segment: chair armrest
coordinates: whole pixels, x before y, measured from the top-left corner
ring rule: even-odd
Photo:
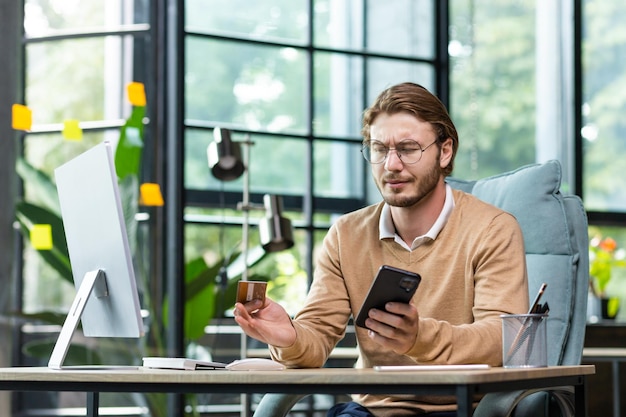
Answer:
[[[291,409],[298,401],[307,396],[307,394],[295,394],[273,393],[267,393],[262,398],[255,410],[253,417],[282,417],[287,415]]]
[[[552,398],[559,408],[561,417],[573,417],[575,413],[573,398],[573,389],[570,387],[557,387],[550,389],[538,389],[522,390],[507,392],[499,392],[486,394],[480,401],[472,417],[487,417],[534,416],[538,417],[543,416],[549,416],[546,395]]]

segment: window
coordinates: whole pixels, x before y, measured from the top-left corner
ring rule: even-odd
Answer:
[[[162,51],[157,42],[167,36],[150,19],[160,10],[155,2],[126,0],[106,1],[24,1],[26,103],[33,111],[33,130],[24,136],[24,160],[50,177],[55,167],[106,138],[116,141],[122,124],[131,112],[124,89],[131,80],[145,83],[148,98],[143,180],[179,180],[184,189],[165,188],[182,194],[182,240],[179,246],[186,265],[200,258],[212,266],[219,266],[241,247],[243,214],[237,207],[242,198],[243,179],[222,183],[209,174],[205,152],[216,126],[231,129],[235,141],[250,141],[249,173],[252,203],[259,203],[264,192],[283,196],[285,213],[295,224],[296,248],[255,263],[253,273],[273,277],[275,292],[294,313],[306,290],[312,271],[315,251],[335,216],[379,200],[359,151],[361,112],[385,86],[407,80],[415,81],[432,90],[447,83],[446,67],[434,40],[445,25],[443,9],[435,0],[393,0],[382,3],[374,0],[296,0],[246,1],[188,0],[185,4],[182,49]],[[182,278],[169,267],[171,258],[156,259],[161,268],[152,268],[159,251],[171,244],[155,242],[150,227],[161,225],[156,235],[172,239],[162,212],[148,210],[137,236],[149,242],[137,250],[144,305],[168,294],[168,283]],[[28,312],[67,308],[71,300],[70,286],[26,244],[24,248],[24,310]],[[176,96],[160,102],[172,79],[159,78],[173,60],[182,64],[180,100],[182,136],[174,138],[157,128],[172,120],[170,103]],[[168,177],[165,171],[179,162],[165,153],[170,141],[182,144],[181,178]],[[83,141],[66,141],[62,136],[63,122],[78,119],[83,130]],[[30,181],[24,180],[24,198],[38,204],[45,203]],[[251,212],[252,229],[250,247],[259,244],[254,225],[263,212]],[[44,337],[46,331],[39,328],[26,338]]]
[[[591,238],[614,238],[619,248],[626,246],[626,231],[623,226],[626,219],[625,183],[620,171],[620,160],[626,150],[624,143],[625,126],[621,116],[626,103],[624,68],[624,35],[618,30],[606,31],[607,27],[615,27],[626,11],[622,5],[594,0],[555,2],[527,0],[498,0],[487,3],[473,0],[450,0],[451,24],[449,51],[451,62],[451,113],[459,131],[460,147],[454,175],[463,178],[476,179],[549,159],[559,159],[563,168],[562,191],[581,195],[588,212]],[[626,292],[622,283],[613,293],[626,301]],[[614,255],[623,259],[624,253],[621,249]],[[620,320],[626,320],[626,311],[622,311]],[[615,274],[622,274],[619,267]]]
[[[626,126],[623,115],[626,104],[626,64],[624,58],[626,54],[625,36],[619,31],[606,31],[606,27],[611,27],[626,16],[626,9],[621,4],[587,0],[583,2],[583,37],[582,41],[583,79],[583,105],[582,109],[583,123],[582,131],[584,159],[583,170],[583,189],[586,208],[591,211],[626,212],[626,180],[621,172],[621,162],[626,156]]]
[[[571,15],[571,5],[567,2],[555,2],[499,0],[487,3],[470,0],[452,0],[450,41],[448,50],[451,61],[451,114],[459,129],[460,145],[454,175],[461,178],[476,179],[514,169],[520,166],[557,158],[564,168],[564,188],[573,192],[573,137],[572,116],[573,78],[571,70],[573,65],[571,39],[573,31],[570,20],[562,17]]]
[[[150,60],[149,37],[149,6],[146,2],[127,0],[88,1],[24,0],[24,12],[24,90],[25,104],[32,110],[33,128],[23,135],[21,145],[23,152],[18,171],[24,180],[23,200],[56,215],[60,215],[54,182],[54,169],[85,150],[106,139],[116,143],[120,135],[120,127],[131,112],[125,86],[133,80],[148,84],[154,80],[144,64]],[[35,250],[27,237],[22,248],[23,266],[20,272],[22,299],[19,304],[24,313],[39,313],[66,312],[74,297],[71,273],[62,273],[50,261]],[[45,320],[35,320],[22,328],[16,345],[21,347],[15,354],[17,364],[46,364],[50,351],[46,344],[55,339],[58,331]],[[15,404],[21,409],[56,407],[63,403],[63,397],[43,396],[32,393],[20,393]],[[62,133],[66,121],[77,121],[82,131],[82,137],[79,141],[66,139]],[[143,264],[138,256],[137,278],[143,281],[138,285],[143,293],[146,287],[145,280],[149,275],[141,268]],[[122,401],[112,396],[103,398],[105,406],[110,404],[123,405],[135,403],[127,398]],[[24,166],[31,166],[52,183],[41,183]],[[100,345],[98,349],[112,363],[117,363],[110,351]],[[119,357],[120,364],[126,362],[128,358]]]
[[[186,256],[217,260],[233,249],[222,246],[224,241],[237,244],[242,214],[236,210],[236,203],[241,200],[242,180],[222,183],[209,175],[205,153],[215,127],[232,129],[234,141],[250,141],[249,181],[252,201],[258,203],[264,193],[280,194],[284,199],[286,212],[297,228],[297,245],[291,252],[301,270],[312,274],[315,246],[321,242],[314,231],[324,231],[337,215],[365,206],[379,197],[369,178],[369,170],[359,154],[361,113],[383,88],[408,79],[432,89],[447,75],[436,70],[440,58],[436,56],[436,2],[428,0],[356,1],[319,0],[313,1],[275,0],[261,3],[246,1],[228,2],[187,0],[185,15],[185,155],[186,219],[193,222],[187,230]],[[209,228],[222,225],[224,230],[218,233]],[[202,13],[208,8],[217,13]]]
[[[593,267],[596,260],[602,265],[602,258],[596,253],[599,242],[613,241],[615,248],[607,250],[616,263],[624,262],[626,242],[626,197],[626,182],[621,171],[622,161],[626,155],[625,135],[626,127],[622,117],[626,102],[625,88],[626,84],[624,57],[626,53],[624,34],[617,30],[605,30],[626,16],[626,8],[619,4],[594,0],[581,0],[582,17],[581,44],[582,77],[581,106],[582,192],[590,223],[597,227],[590,227],[592,273],[600,270]],[[608,271],[609,282],[602,297],[617,298],[620,306],[615,319],[622,323],[626,321],[626,268],[613,265]],[[591,320],[596,312],[590,309]]]
[[[156,1],[112,0],[25,0],[25,102],[33,111],[34,129],[23,137],[24,159],[50,176],[56,166],[105,138],[117,140],[120,126],[131,111],[125,96],[125,85],[132,80],[146,83],[150,110],[147,121],[145,178],[159,180],[174,161],[165,152],[170,141],[182,142],[181,180],[182,209],[181,253],[186,263],[199,258],[217,267],[241,247],[243,214],[236,206],[242,199],[243,179],[222,183],[209,174],[205,152],[216,126],[231,129],[235,141],[251,141],[249,171],[252,202],[259,204],[264,193],[281,194],[286,214],[295,224],[296,248],[262,260],[252,271],[276,279],[274,290],[294,312],[304,288],[311,277],[316,250],[335,217],[380,199],[359,152],[361,112],[384,87],[406,80],[415,81],[436,92],[449,107],[459,130],[461,146],[453,175],[471,180],[547,159],[560,159],[564,168],[564,190],[582,194],[593,224],[613,226],[593,228],[591,232],[614,237],[624,247],[625,184],[618,171],[624,150],[622,112],[626,100],[624,84],[624,44],[619,27],[626,9],[617,2],[586,0],[555,2],[531,0],[496,0],[484,3],[473,0],[231,0],[185,0],[182,49],[162,51],[154,40],[162,39],[164,28],[151,25],[150,16],[158,17]],[[24,311],[67,308],[70,282],[60,281],[53,270],[25,244],[23,275]],[[183,65],[181,101],[175,103],[183,112],[181,137],[170,137],[156,128],[171,115],[161,95],[168,81],[158,77],[168,69],[160,53]],[[141,248],[144,288],[152,296],[164,296],[166,282],[181,279],[161,259],[154,278],[150,274],[154,246],[163,249],[172,242],[155,242],[148,229],[141,231],[152,246]],[[85,132],[82,142],[63,141],[62,123],[69,119],[79,120]],[[574,59],[575,52],[582,53],[582,109],[575,108]],[[44,204],[41,196],[26,179],[23,197],[37,204]],[[250,246],[259,244],[254,225],[263,212],[253,212]],[[575,27],[582,28],[582,51],[575,51]],[[158,237],[166,227],[162,213],[156,212],[149,220],[160,219]],[[575,155],[575,138],[581,134],[583,155]],[[581,111],[582,129],[576,133],[574,118]],[[581,5],[583,13],[575,16],[575,5]]]
[[[106,138],[115,142],[119,135],[119,127],[130,113],[130,106],[126,98],[125,87],[129,82],[147,78],[132,64],[146,52],[142,47],[148,27],[145,23],[146,9],[138,4],[133,10],[133,2],[114,1],[102,2],[95,1],[79,2],[37,1],[27,0],[25,4],[25,19],[24,24],[26,41],[25,100],[33,113],[33,130],[24,139],[24,160],[52,178],[54,168]],[[27,261],[24,273],[24,310],[30,312],[46,307],[59,308],[72,302],[66,287],[49,284],[55,280],[54,273],[26,246]],[[82,140],[65,140],[62,134],[63,126],[66,120],[77,120],[84,132]],[[41,193],[26,181],[24,191],[24,200],[37,204],[46,205]]]

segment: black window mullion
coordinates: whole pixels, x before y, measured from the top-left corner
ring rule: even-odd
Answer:
[[[437,95],[448,109],[450,104],[449,73],[449,57],[448,53],[449,35],[449,0],[431,0],[434,2],[435,18],[435,32],[434,37],[436,56],[435,75],[435,79]]]

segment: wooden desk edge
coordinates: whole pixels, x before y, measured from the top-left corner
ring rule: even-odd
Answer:
[[[626,348],[606,347],[587,347],[583,349],[583,353],[582,357],[586,360],[590,360],[594,358],[601,359],[613,359],[617,360],[626,361]]]
[[[134,383],[149,382],[161,384],[170,383],[212,384],[217,383],[250,383],[254,384],[267,382],[312,383],[340,384],[353,381],[356,376],[363,384],[408,384],[415,383],[439,385],[450,384],[467,384],[557,377],[590,375],[595,373],[595,365],[581,365],[577,366],[560,366],[541,368],[508,369],[495,367],[485,370],[441,371],[421,371],[382,372],[371,369],[337,368],[305,369],[289,369],[282,371],[192,371],[151,369],[139,367],[126,369],[96,370],[76,370],[70,369],[54,370],[44,367],[24,367],[0,368],[0,382],[15,381],[56,382],[96,382],[101,381],[125,383]]]

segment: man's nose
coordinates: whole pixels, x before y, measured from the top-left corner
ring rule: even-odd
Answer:
[[[403,163],[400,157],[400,154],[394,149],[390,149],[387,156],[385,163],[385,168],[390,171],[393,171],[402,170],[403,166]]]

